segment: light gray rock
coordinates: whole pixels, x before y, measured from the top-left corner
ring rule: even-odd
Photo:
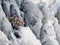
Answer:
[[[0,0],[0,4],[1,4],[1,0]]]
[[[3,0],[2,5],[3,10],[7,17],[10,17],[10,5],[8,1],[4,1]]]
[[[40,0],[24,0],[24,2],[31,2],[35,4],[41,3],[40,2]]]
[[[60,24],[59,26],[58,21],[55,17],[54,19],[55,23],[54,22],[54,27],[56,34],[57,40],[59,43],[60,45],[60,35],[59,37],[60,31]]]
[[[16,14],[20,17],[21,17],[20,14],[20,10],[15,0],[10,0],[10,4],[13,5],[16,11]]]
[[[47,11],[49,8],[49,12],[50,12],[52,16],[55,16],[59,7],[60,7],[60,1],[58,0],[51,0],[53,1],[49,0],[40,0],[40,4],[39,2],[38,6],[40,9],[40,11],[43,7],[47,6],[45,7],[48,7]],[[45,10],[44,9],[44,11],[45,11]]]
[[[44,19],[42,28],[41,33],[41,34],[40,38],[43,45],[59,45],[59,42],[55,39],[57,39],[54,27],[53,25],[54,23],[53,18],[51,21],[51,18],[47,18],[45,19]]]
[[[20,27],[18,31],[17,29],[19,36],[20,34],[21,38],[16,38],[16,37],[12,32],[11,35],[11,40],[10,40],[12,43],[12,45],[41,45],[41,43],[35,36],[29,27]]]
[[[42,22],[41,22],[43,18],[43,14],[42,13],[39,9],[38,6],[33,3],[29,2],[25,2],[22,4],[22,8],[25,14],[24,17],[25,15],[25,22],[26,26],[29,26],[35,34],[35,35],[39,37],[37,38],[41,37],[37,35],[41,34],[40,33],[40,31],[42,24]],[[37,27],[38,27],[38,28],[37,29]],[[37,32],[36,33],[36,31],[37,31]]]
[[[5,15],[2,8],[1,3],[0,6],[0,25],[1,25],[2,20]],[[1,30],[1,26],[0,26],[0,30]]]
[[[47,18],[52,16],[52,14],[48,6],[45,5],[42,9],[42,12],[44,16],[44,18]],[[47,12],[48,12],[48,13],[47,14]]]
[[[15,8],[14,5],[10,5],[10,15],[14,15],[18,16]]]
[[[50,9],[50,10],[52,14],[52,16],[55,16],[60,6],[60,1],[59,0],[55,0],[54,3],[51,4]]]
[[[24,1],[22,0],[15,0],[20,10],[21,3]]]
[[[37,19],[38,21],[38,19],[41,20],[42,20],[43,16],[42,13],[39,9],[37,5],[31,2],[25,2],[23,3],[22,4],[22,8],[23,10],[26,14],[29,13],[33,14]]]
[[[34,14],[29,12],[28,13],[24,15],[25,19],[25,25],[27,26],[31,26],[29,27],[34,26],[37,21],[36,16],[34,16]]]
[[[10,45],[11,43],[3,32],[0,31],[0,45]]]
[[[4,17],[4,20],[3,18],[1,25],[2,23],[1,27],[2,25],[2,28],[3,32],[7,35],[8,39],[12,31],[12,27],[10,23],[6,17]]]
[[[55,17],[58,19],[58,23],[60,24],[60,10],[59,8]]]
[[[11,40],[10,38],[11,44],[12,45],[21,45],[21,40],[16,38],[14,34],[12,32],[10,36]]]
[[[0,14],[0,26],[1,24],[0,29],[2,31],[9,37],[9,36],[12,31],[12,27],[10,23],[6,17],[5,14],[2,9],[1,4],[0,7],[0,11],[1,9]]]
[[[59,43],[60,41],[59,41],[60,39],[59,39],[59,33],[60,33],[60,31],[58,30],[60,27],[57,20],[56,19],[54,19],[55,17],[52,16],[55,15],[59,6],[60,6],[56,4],[59,4],[59,3],[55,3],[55,5],[54,6],[52,5],[52,7],[49,8],[48,6],[46,6],[46,5],[42,8],[42,12],[44,15],[45,18],[47,18],[48,20],[45,20],[45,21],[53,20],[49,22],[50,23],[53,21],[53,23],[51,27],[55,29],[53,29],[53,32],[55,32],[55,34],[54,35],[55,35],[57,40],[53,39],[58,42],[57,43]],[[47,28],[46,30],[48,30],[48,27],[46,27],[46,25],[51,25],[51,24],[46,23],[45,27]],[[46,31],[43,31],[44,33],[45,34]],[[45,24],[45,22],[44,23],[43,25]],[[42,28],[44,28],[43,26]],[[53,35],[53,33],[51,33]],[[52,9],[49,9],[52,8]],[[51,45],[52,45],[50,42]],[[49,18],[51,18],[49,19]],[[56,23],[57,22],[57,24]],[[49,32],[50,33],[50,31]],[[42,34],[41,35],[42,36]],[[48,37],[46,36],[46,37]],[[47,45],[47,43],[46,44]],[[56,6],[57,6],[57,7]],[[48,12],[48,13],[47,13]],[[44,30],[44,29],[43,29]],[[49,29],[50,30],[50,29]],[[51,30],[52,30],[52,29]],[[58,33],[59,32],[59,33]],[[44,36],[43,36],[44,37]],[[53,36],[52,36],[53,37]],[[52,39],[52,38],[51,38]],[[43,39],[44,40],[44,39]],[[47,40],[47,39],[46,39]],[[48,41],[47,41],[48,42]],[[52,41],[51,41],[52,42]],[[48,44],[49,44],[49,43]],[[44,44],[45,45],[45,44]],[[54,45],[55,45],[55,44]]]
[[[23,19],[24,21],[24,12],[23,11],[19,11],[21,12],[21,16]]]
[[[29,27],[20,27],[20,30],[18,31],[21,36],[20,41],[21,39],[22,45],[41,45],[41,42],[38,40]]]
[[[35,25],[31,27],[32,30],[38,39],[40,40],[40,34],[42,26],[42,22],[40,21],[38,21]]]
[[[49,0],[0,0],[0,29],[1,31],[0,30],[1,35],[0,33],[0,38],[1,42],[0,40],[0,45],[60,45],[60,24],[59,26],[60,22],[59,24],[60,17],[59,15],[60,13],[60,8],[59,10],[60,6],[60,0],[51,0],[53,1]],[[6,19],[6,15],[8,17],[9,16],[10,18],[10,15],[16,15],[20,17],[21,18],[22,17],[25,22],[25,26],[30,26],[28,27],[20,27],[19,30],[13,30],[11,25],[7,18]],[[1,6],[2,3],[4,5]],[[41,43],[40,41],[41,39]]]

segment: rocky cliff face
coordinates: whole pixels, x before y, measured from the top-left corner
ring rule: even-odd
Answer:
[[[60,1],[58,0],[0,0],[0,45],[60,45]]]

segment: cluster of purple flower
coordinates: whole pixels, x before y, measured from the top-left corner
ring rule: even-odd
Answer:
[[[24,23],[23,19],[18,17],[19,16],[14,15],[12,16],[10,16],[9,21],[11,22],[13,29],[18,29],[20,27],[18,26],[23,26],[24,24]]]

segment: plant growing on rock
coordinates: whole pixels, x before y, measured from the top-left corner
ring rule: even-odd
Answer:
[[[13,29],[18,29],[20,27],[18,26],[23,26],[24,24],[24,23],[23,19],[22,19],[15,15],[9,17],[9,21],[11,22]]]

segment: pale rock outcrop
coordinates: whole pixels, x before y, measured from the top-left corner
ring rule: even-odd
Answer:
[[[0,29],[2,31],[9,37],[9,36],[12,31],[12,27],[10,23],[6,17],[5,14],[2,9],[2,6],[0,4],[0,11],[1,9],[0,14],[0,26],[1,24]]]
[[[24,1],[22,0],[15,0],[20,10],[21,3]]]
[[[41,3],[40,2],[40,0],[24,0],[24,2],[31,2],[35,4]]]
[[[57,39],[55,30],[54,25],[55,21],[54,23],[54,16],[52,16],[52,14],[49,8],[47,8],[49,7],[45,5],[42,9],[42,12],[44,16],[42,28],[41,35],[41,41],[43,45],[59,45],[59,42],[55,39]],[[48,13],[47,14],[47,12],[48,12]]]
[[[58,41],[55,39],[57,39],[55,30],[53,25],[54,21],[52,20],[50,19],[52,18],[48,19],[50,18],[45,18],[47,19],[44,19],[42,28],[41,33],[41,34],[40,38],[43,45],[59,45]]]
[[[60,45],[60,20],[59,22],[60,18],[60,14],[59,16],[60,12],[60,0],[0,0],[0,31],[1,29],[0,34],[0,45]],[[8,19],[11,15],[12,17],[12,15],[16,15],[16,16],[20,17],[20,20],[22,18],[24,20],[25,24],[24,26],[19,26],[19,28],[17,29],[12,29],[12,27]],[[15,21],[15,22],[12,24],[16,25],[14,24],[15,23],[17,22],[15,20],[12,21]],[[19,24],[19,21],[18,22]],[[21,23],[22,25],[22,22]],[[25,27],[26,26],[28,27]]]
[[[3,32],[0,31],[0,45],[10,45],[11,43]]]
[[[60,45],[60,35],[59,37],[60,31],[60,26],[57,19],[55,17],[54,20],[55,23],[54,24],[54,29],[56,34],[57,40],[59,43]]]
[[[38,40],[29,27],[21,27],[19,33],[21,35],[21,39],[20,40],[22,41],[22,45],[41,45],[41,42]]]
[[[55,16],[58,20],[59,25],[60,23],[60,9],[58,9],[57,14]]]
[[[43,18],[43,14],[42,13],[39,9],[38,6],[31,2],[26,2],[22,3],[22,8],[25,14],[24,17],[25,15],[25,22],[26,24],[25,25],[30,27],[32,30],[35,34],[37,36],[40,35],[40,29],[42,25],[42,22],[41,22]],[[35,27],[38,27],[38,29],[36,28],[35,30]],[[39,33],[36,32],[37,30],[38,32]],[[37,37],[39,38],[41,36]],[[39,24],[38,25],[38,23],[39,23]],[[39,25],[40,25],[40,26],[39,27]],[[34,29],[32,29],[32,28],[33,28]]]
[[[20,38],[15,38],[17,37],[13,34],[15,33],[11,33],[10,37],[11,45],[20,45],[24,42],[21,42]]]
[[[10,17],[10,3],[7,1],[2,1],[2,7],[4,12],[6,16],[6,17]]]
[[[13,5],[16,11],[16,13],[20,18],[20,11],[18,6],[15,0],[10,0],[10,4]]]
[[[10,41],[12,42],[12,45],[41,45],[41,44],[40,40],[38,40],[29,27],[20,27],[18,31],[17,29],[16,32],[22,37],[18,38],[13,34],[15,33],[11,33],[11,37]]]

